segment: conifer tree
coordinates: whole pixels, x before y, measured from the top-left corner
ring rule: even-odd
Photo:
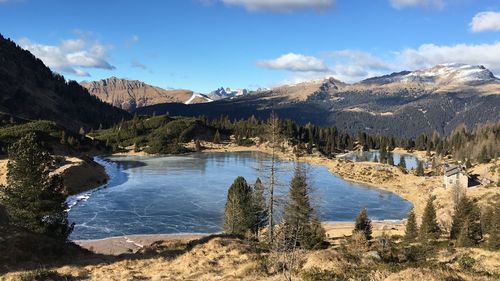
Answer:
[[[385,145],[383,143],[379,151],[380,159],[380,163],[387,163],[387,150]]]
[[[450,239],[457,239],[457,245],[462,246],[470,246],[477,245],[482,238],[483,233],[482,232],[480,211],[475,202],[469,200],[466,196],[462,196],[455,208],[455,212],[450,233]]]
[[[259,230],[267,225],[268,221],[268,209],[266,203],[265,190],[264,186],[258,177],[254,185],[253,196],[253,202],[255,218],[255,230],[258,236]]]
[[[400,160],[398,164],[399,167],[405,170],[407,169],[405,157],[406,156],[402,155],[400,156]]]
[[[315,215],[309,198],[310,188],[307,183],[307,178],[306,173],[301,167],[297,167],[293,178],[290,184],[290,188],[286,205],[285,205],[283,217],[286,240],[289,241],[297,241],[302,248],[309,249],[320,247],[323,243],[325,236],[324,229],[323,229],[319,220]],[[289,242],[290,247],[299,246]]]
[[[255,215],[253,211],[252,196],[252,190],[243,177],[237,177],[229,189],[225,206],[224,217],[224,232],[230,234],[245,235],[247,232],[252,230],[255,224]]]
[[[435,197],[430,197],[427,202],[422,219],[422,223],[420,229],[419,238],[422,242],[426,242],[430,239],[435,239],[439,237],[441,231],[437,222],[436,211],[433,202]]]
[[[404,240],[408,242],[414,241],[418,236],[418,230],[415,213],[414,214],[414,210],[412,210],[409,214],[407,220]]]
[[[0,203],[3,204],[8,214],[8,219],[11,224],[25,228],[35,232],[45,234],[54,238],[62,240],[66,240],[71,232],[73,227],[69,225],[66,211],[67,207],[64,196],[62,193],[63,188],[61,178],[57,176],[49,177],[49,170],[52,160],[50,154],[46,151],[37,143],[35,134],[31,133],[20,139],[9,148],[9,157],[7,179],[7,185],[0,189]]]
[[[490,159],[489,159],[487,150],[486,146],[483,146],[480,153],[478,157],[478,162],[481,163],[488,163]]]
[[[417,176],[424,176],[425,171],[424,170],[423,161],[421,161],[417,160],[417,164],[416,173]]]
[[[352,233],[359,232],[363,233],[368,241],[372,239],[372,226],[371,221],[368,217],[367,208],[362,208],[355,221],[355,227]]]
[[[472,208],[472,205],[469,199],[465,196],[459,196],[458,200],[456,201],[454,213],[451,227],[450,232],[450,239],[457,239],[462,228],[462,226],[467,219],[467,217],[470,213]]]
[[[388,153],[388,162],[387,160],[388,165],[394,166],[394,158],[392,153]]]
[[[219,130],[217,130],[214,136],[213,142],[216,144],[220,144],[221,140],[221,136],[220,135]]]
[[[490,226],[486,229],[488,229],[489,238],[488,236],[488,248],[491,250],[500,250],[500,206],[497,204],[496,208],[491,220]]]
[[[322,249],[325,245],[326,234],[325,230],[321,224],[321,222],[317,216],[314,216],[311,221],[310,225],[306,226],[305,234],[301,242],[304,249]]]
[[[303,233],[306,225],[309,224],[313,211],[309,199],[309,187],[307,183],[305,172],[301,168],[297,167],[294,176],[291,181],[288,196],[283,215],[283,220],[288,226],[287,235],[291,237],[299,237],[299,241]]]

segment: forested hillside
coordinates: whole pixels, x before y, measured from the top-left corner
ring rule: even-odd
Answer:
[[[97,129],[101,126],[108,127],[124,118],[128,118],[128,114],[122,110],[100,101],[99,99],[91,95],[75,81],[66,81],[64,77],[51,71],[44,63],[29,52],[20,48],[12,41],[0,35],[0,111],[25,119],[36,120],[40,119],[53,121],[76,132],[82,127],[87,130],[91,128]]]

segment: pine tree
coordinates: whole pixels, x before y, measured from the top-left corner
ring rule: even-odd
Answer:
[[[489,233],[488,242],[488,248],[491,250],[500,250],[500,206],[497,204],[493,215],[491,221],[490,225],[487,229],[489,230],[488,235]]]
[[[417,160],[418,164],[417,163],[416,175],[419,176],[424,176],[425,171],[424,170],[423,161],[421,161]]]
[[[290,241],[297,241],[302,248],[308,249],[317,248],[323,245],[325,234],[323,229],[319,220],[314,214],[314,210],[311,206],[309,195],[310,189],[307,183],[306,173],[301,167],[297,167],[293,178],[290,184],[290,188],[287,202],[284,209],[283,219],[286,236],[285,240]],[[292,243],[288,243],[292,247],[297,246]]]
[[[460,196],[456,202],[455,207],[452,223],[450,231],[450,239],[457,239],[462,228],[463,222],[464,224],[467,219],[467,217],[471,211],[472,207],[470,200],[465,196]]]
[[[475,244],[473,240],[470,238],[469,231],[469,226],[470,228],[469,222],[467,219],[462,225],[459,232],[457,239],[457,246],[460,247],[470,247],[474,245]]]
[[[288,225],[287,236],[294,237],[298,237],[299,242],[300,241],[304,232],[305,227],[309,224],[313,211],[309,199],[309,188],[307,182],[305,173],[301,168],[297,167],[294,176],[291,181],[288,196],[283,215],[283,221]]]
[[[255,216],[253,211],[252,196],[252,190],[243,177],[237,177],[229,189],[225,206],[224,217],[224,232],[230,234],[245,235],[247,232],[252,230],[255,224]]]
[[[426,242],[430,239],[435,239],[439,237],[441,231],[437,222],[436,210],[433,203],[434,199],[433,197],[430,197],[427,202],[422,219],[422,223],[420,228],[419,237],[422,242]]]
[[[386,163],[387,161],[387,150],[385,146],[386,145],[382,145],[379,151],[380,159],[380,163]]]
[[[372,239],[372,226],[371,221],[368,217],[367,208],[362,208],[355,221],[355,227],[353,231],[353,235],[355,232],[359,232],[363,233],[368,241]]]
[[[455,208],[455,212],[450,233],[450,239],[457,239],[457,245],[462,246],[470,246],[477,245],[483,236],[481,222],[481,215],[476,203],[470,200],[466,197],[462,196]]]
[[[35,134],[31,133],[20,139],[9,148],[9,157],[7,179],[7,185],[1,189],[0,202],[6,209],[10,223],[14,225],[26,228],[34,232],[45,234],[57,239],[66,240],[71,232],[73,227],[68,224],[65,199],[62,193],[63,186],[61,178],[57,176],[49,177],[49,168],[52,161],[50,154],[46,151],[37,143]]]
[[[258,177],[254,185],[253,198],[253,202],[255,218],[255,230],[258,236],[259,230],[267,225],[268,221],[268,209],[266,204],[265,191],[264,185]]]
[[[213,143],[218,144],[222,143],[221,142],[221,137],[219,131],[220,130],[217,130],[214,136]]]
[[[416,221],[416,217],[413,209],[409,214],[407,220],[404,240],[408,242],[414,241],[417,238],[418,234],[418,229]]]
[[[400,156],[400,160],[398,164],[399,167],[405,170],[407,169],[405,157],[406,156],[402,155]]]
[[[394,158],[392,153],[388,153],[388,162],[387,160],[388,165],[394,166]]]
[[[318,217],[314,216],[311,221],[310,225],[306,226],[305,233],[301,242],[302,248],[307,249],[319,249],[324,248],[325,245],[326,233]]]
[[[490,159],[489,159],[487,150],[486,146],[483,146],[480,153],[478,157],[478,162],[483,164],[484,163],[488,163]]]
[[[0,226],[5,225],[9,224],[8,223],[8,215],[6,210],[4,206],[0,205]]]

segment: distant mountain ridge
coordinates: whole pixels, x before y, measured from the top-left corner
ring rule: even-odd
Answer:
[[[308,81],[292,85],[285,85],[244,96],[218,101],[208,104],[199,104],[186,107],[181,105],[165,104],[147,107],[137,111],[142,114],[161,113],[179,114],[196,116],[203,115],[214,118],[227,114],[231,119],[247,118],[254,115],[262,119],[268,118],[271,112],[276,112],[280,117],[292,119],[301,124],[312,123],[322,126],[334,126],[352,133],[364,131],[374,134],[393,135],[403,137],[414,137],[422,132],[431,133],[435,131],[443,135],[448,133],[462,122],[471,128],[480,123],[500,120],[500,81],[485,67],[461,64],[443,64],[431,68],[414,71],[404,71],[369,79],[353,84],[344,83],[333,78]]]
[[[78,131],[80,127],[87,129],[111,125],[125,118],[130,117],[128,113],[102,102],[95,97],[89,94],[87,90],[74,81],[67,82],[63,76],[54,73],[40,60],[27,51],[18,46],[12,41],[0,35],[0,111],[19,118],[35,120],[41,119],[54,121],[63,126],[74,131]]]
[[[250,92],[246,89],[243,89],[231,90],[231,88],[226,88],[222,87],[218,89],[214,91],[213,91],[207,95],[210,99],[214,100],[219,100],[229,98],[233,98],[246,95]]]
[[[195,99],[193,91],[180,89],[178,90],[168,90],[158,87],[149,85],[141,81],[121,79],[114,77],[90,82],[82,82],[81,85],[87,89],[91,94],[108,103],[116,107],[129,111],[133,111],[138,108],[163,103],[185,103],[189,101],[189,103],[206,102],[199,99]]]

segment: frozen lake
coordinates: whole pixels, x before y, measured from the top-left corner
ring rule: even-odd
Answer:
[[[145,157],[132,156],[97,159],[104,165],[111,178],[106,186],[96,191],[69,198],[68,201],[72,206],[69,212],[69,220],[75,223],[75,228],[70,238],[74,240],[97,239],[116,236],[140,234],[213,233],[221,231],[223,212],[228,188],[237,176],[244,176],[251,185],[259,176],[266,184],[268,176],[264,171],[270,160],[266,154],[249,152],[239,153],[202,153],[179,156]],[[325,167],[304,164],[309,173],[309,180],[313,190],[311,197],[322,221],[352,221],[362,207],[367,207],[371,219],[404,219],[413,205],[395,194],[359,184],[350,183],[330,173]],[[279,161],[279,168],[277,193],[283,201],[287,191],[295,163],[291,161]]]

